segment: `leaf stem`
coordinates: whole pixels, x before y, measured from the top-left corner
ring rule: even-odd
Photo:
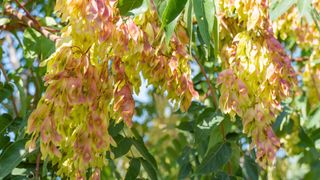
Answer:
[[[205,78],[206,80],[207,85],[208,83],[209,90],[211,93],[211,97],[212,95],[214,105],[217,111],[218,107],[218,100],[216,95],[215,92],[216,91],[214,87],[211,85],[210,80],[208,77],[204,68],[196,56],[193,55],[193,57],[199,66],[201,71],[201,72]]]

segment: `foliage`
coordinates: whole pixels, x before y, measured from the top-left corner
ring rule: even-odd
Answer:
[[[179,1],[171,0],[72,0],[39,0],[33,1],[5,0],[1,3],[0,30],[1,56],[0,73],[0,179],[54,179],[58,178],[83,179],[315,179],[319,178],[320,158],[320,122],[320,67],[319,62],[320,50],[319,1],[289,0],[183,0]]]

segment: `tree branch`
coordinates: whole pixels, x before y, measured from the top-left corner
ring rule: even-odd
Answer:
[[[218,102],[215,92],[215,88],[211,85],[210,80],[207,75],[204,68],[197,58],[198,57],[193,56],[193,57],[196,61],[200,68],[201,72],[205,78],[206,80],[207,85],[208,84],[209,90],[211,93],[211,97],[212,95],[214,105],[217,110],[218,108]]]
[[[39,27],[41,27],[39,23],[30,13],[18,0],[15,0],[15,1],[20,8],[23,9],[26,14],[27,17],[32,20],[35,24],[36,25]]]
[[[217,97],[215,93],[216,89],[211,85],[210,80],[207,75],[204,68],[197,58],[193,54],[193,57],[196,61],[200,68],[201,72],[205,78],[210,90],[212,98],[213,98],[213,102],[216,109],[217,112],[219,106],[218,103]],[[226,137],[224,125],[222,122],[220,126],[220,130],[223,140],[223,142],[226,143]],[[227,170],[229,175],[232,175],[232,167],[230,161],[228,161],[227,166]]]
[[[29,27],[33,28],[49,39],[55,42],[57,42],[58,39],[60,39],[60,37],[54,34],[53,34],[45,28],[39,25],[38,21],[37,21],[29,14],[31,13],[25,13],[28,14],[27,16],[25,16],[16,10],[11,7],[12,6],[8,4],[7,6],[6,4],[5,10],[4,10],[6,14],[21,21],[26,25]],[[31,16],[32,18],[29,18],[29,15]],[[27,11],[25,8],[23,9],[26,11]],[[23,7],[21,4],[20,5]]]

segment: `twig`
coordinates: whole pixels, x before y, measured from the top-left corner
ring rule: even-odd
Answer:
[[[19,115],[19,114],[16,103],[15,104],[15,100],[13,94],[13,92],[10,96],[11,102],[12,100],[13,108],[14,112],[17,118]],[[7,83],[9,83],[9,81],[10,81],[4,68],[2,64],[0,62],[0,68]]]
[[[197,56],[196,58],[193,54],[193,57],[196,61],[200,68],[201,72],[205,78],[209,88],[210,93],[211,91],[211,97],[212,95],[214,105],[217,110],[218,108],[218,102],[215,92],[215,88],[211,85],[210,80],[207,75],[204,68],[197,58]]]
[[[41,27],[39,23],[30,13],[18,0],[15,0],[15,1],[21,9],[23,9],[26,14],[26,16],[30,19],[39,27]]]
[[[215,88],[213,88],[212,84],[211,86],[210,80],[207,75],[204,68],[197,58],[193,54],[193,57],[196,61],[198,64],[203,75],[204,76],[209,87],[210,93],[211,91],[211,97],[212,95],[214,105],[216,109],[217,112],[218,108],[218,102],[215,92]],[[224,125],[222,122],[220,126],[220,131],[223,138],[223,142],[226,143],[226,137],[225,132]],[[227,166],[227,170],[229,175],[233,174],[232,173],[232,169],[230,161],[228,161]]]
[[[28,26],[33,28],[39,32],[46,37],[55,42],[59,39],[60,39],[60,37],[54,34],[53,34],[43,27],[39,26],[38,23],[34,23],[38,21],[36,21],[32,20],[35,18],[31,19],[29,17],[25,16],[11,7],[12,6],[8,4],[5,8],[5,13],[16,18],[21,21]]]
[[[39,179],[39,171],[40,167],[41,153],[38,153],[36,161],[35,177],[36,180]]]

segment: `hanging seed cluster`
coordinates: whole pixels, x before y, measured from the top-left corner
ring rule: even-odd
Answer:
[[[252,140],[251,148],[257,148],[257,160],[262,167],[271,165],[280,146],[280,141],[275,135],[271,126],[276,117],[281,111],[281,101],[290,96],[291,90],[296,83],[295,74],[290,61],[283,48],[274,36],[268,13],[268,1],[264,0],[221,0],[219,2],[221,27],[220,30],[222,46],[220,51],[224,69],[218,76],[218,84],[220,88],[221,95],[220,100],[220,108],[224,113],[228,113],[233,117],[237,115],[242,118],[244,131]]]
[[[135,103],[132,96],[133,92],[138,93],[141,83],[140,74],[162,94],[166,93],[171,101],[179,105],[182,111],[186,111],[191,103],[192,98],[199,95],[193,88],[193,84],[190,78],[189,58],[185,47],[180,41],[188,37],[178,36],[174,34],[168,45],[163,43],[160,28],[160,23],[155,12],[149,10],[145,13],[134,18],[121,17],[116,6],[117,1],[113,0],[57,0],[55,11],[67,25],[63,28],[61,38],[56,45],[57,49],[45,62],[47,66],[47,72],[45,78],[47,89],[37,107],[29,118],[27,132],[33,136],[28,145],[29,149],[35,148],[38,138],[43,159],[48,158],[58,165],[58,175],[67,176],[73,179],[85,179],[86,172],[89,168],[93,169],[92,179],[99,179],[100,173],[100,168],[106,165],[105,155],[113,141],[107,130],[111,119],[125,122],[129,128],[132,124],[132,117],[134,113]]]

